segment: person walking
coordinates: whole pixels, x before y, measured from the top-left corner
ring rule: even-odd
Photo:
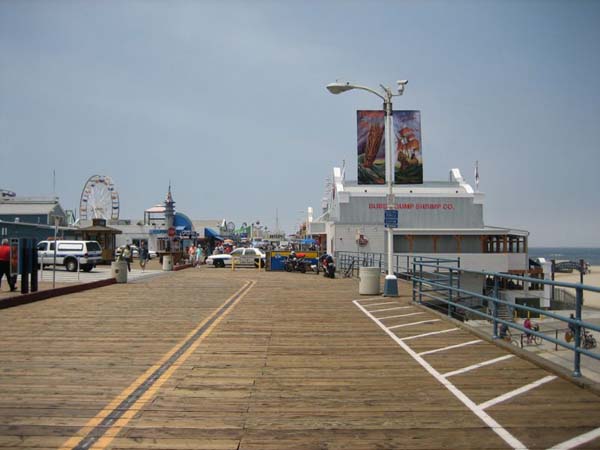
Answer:
[[[200,266],[203,262],[203,250],[201,246],[199,244],[196,248],[196,252],[195,256],[196,262],[196,267]]]
[[[527,317],[524,322],[524,327],[528,330],[532,330],[533,326],[533,325],[529,317]],[[527,344],[531,344],[532,338],[532,334],[528,332],[526,332],[527,340]]]
[[[147,248],[146,249],[145,244],[143,241],[140,243],[139,254],[139,263],[141,267],[143,272],[145,271],[145,267],[149,258],[149,252]]]
[[[10,248],[8,239],[3,239],[0,246],[0,288],[1,286],[2,276],[6,275],[10,290],[12,292],[16,291],[16,278],[11,277],[10,270]]]
[[[131,267],[132,253],[130,245],[128,243],[123,251],[123,257],[125,260],[127,264],[128,270],[128,272],[131,272]]]
[[[195,266],[195,262],[196,248],[194,244],[193,244],[189,247],[188,251],[188,255],[189,263]]]

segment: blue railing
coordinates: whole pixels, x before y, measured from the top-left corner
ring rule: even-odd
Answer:
[[[582,320],[582,310],[584,291],[600,293],[600,288],[579,284],[561,282],[509,274],[462,269],[456,264],[456,260],[449,260],[421,257],[414,257],[412,263],[412,294],[414,302],[424,303],[423,296],[447,305],[449,315],[452,315],[452,308],[460,308],[478,317],[493,321],[493,339],[499,339],[498,326],[503,324],[529,335],[537,336],[544,340],[574,352],[574,366],[573,375],[577,377],[581,376],[580,363],[582,354],[600,361],[600,354],[585,347],[582,342],[582,337],[587,329],[600,332],[600,326]],[[519,282],[570,288],[576,290],[576,303],[574,318],[568,318],[549,311],[529,306],[509,302],[501,299],[499,295],[501,279]],[[498,317],[498,310],[501,305],[505,305],[512,310],[521,310],[541,316],[545,316],[565,323],[568,328],[573,330],[574,344],[525,327],[519,324]],[[482,294],[461,289],[460,284],[460,276],[465,273],[480,275],[485,279],[493,279],[493,287],[490,295]],[[491,314],[458,302],[461,297],[476,298],[491,304]]]
[[[364,252],[335,252],[335,258],[338,273],[351,277],[358,276],[359,267],[379,267],[383,272],[387,272],[387,262],[386,255],[382,253]],[[412,267],[412,256],[404,255],[393,255],[393,269],[395,274],[402,278],[406,278],[411,275]]]

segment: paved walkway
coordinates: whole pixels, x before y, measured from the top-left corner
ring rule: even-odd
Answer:
[[[88,283],[113,278],[112,272],[110,266],[103,265],[95,267],[91,272],[80,271],[79,273],[67,271],[64,267],[57,267],[55,275],[53,271],[48,269],[38,272],[38,291],[50,289],[54,286],[59,287],[76,284]],[[157,268],[149,269],[142,271],[136,264],[128,274],[128,280],[132,282],[143,279],[164,274],[162,270]],[[10,292],[8,284],[5,278],[0,288],[0,299],[7,298],[20,295],[21,279],[20,274],[17,278],[17,292]]]
[[[331,280],[309,274],[267,273],[249,269],[236,271],[208,268],[186,270],[125,285],[115,285],[0,311],[0,448],[318,449],[431,448],[553,448],[600,448],[600,397],[521,359],[430,312],[411,304],[405,284],[400,299],[358,298],[356,281],[343,279]]]

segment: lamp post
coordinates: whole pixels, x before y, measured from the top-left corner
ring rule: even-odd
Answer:
[[[331,94],[339,94],[354,89],[364,90],[373,94],[383,100],[383,106],[385,114],[384,130],[385,134],[386,183],[388,188],[387,203],[387,210],[395,210],[395,200],[393,191],[394,173],[394,161],[392,149],[392,97],[397,96],[401,96],[408,81],[400,79],[397,83],[398,87],[398,91],[395,95],[390,88],[380,85],[382,92],[379,92],[371,88],[354,84],[337,82],[329,84],[326,87]],[[393,236],[392,227],[386,227],[387,231],[387,275],[385,279],[384,290],[384,296],[394,297],[398,295],[397,279],[394,273],[393,266]]]

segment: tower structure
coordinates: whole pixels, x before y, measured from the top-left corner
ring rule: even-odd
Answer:
[[[175,208],[175,202],[173,199],[171,191],[171,184],[169,184],[168,192],[164,203],[165,205],[165,225],[167,229],[168,229],[174,226]]]

